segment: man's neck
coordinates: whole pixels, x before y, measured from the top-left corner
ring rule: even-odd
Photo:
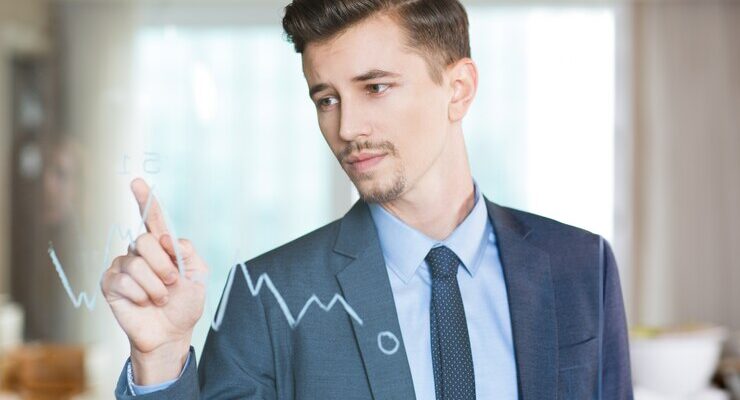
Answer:
[[[405,223],[429,237],[439,241],[446,239],[465,218],[471,211],[475,203],[475,192],[464,146],[459,146],[460,151],[455,154],[449,154],[445,156],[448,160],[438,160],[438,165],[447,168],[434,168],[414,183],[412,188],[397,199],[380,205]]]

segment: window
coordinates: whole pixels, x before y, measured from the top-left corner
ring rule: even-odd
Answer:
[[[135,41],[134,82],[136,97],[134,141],[160,164],[155,173],[144,172],[157,186],[157,191],[181,235],[191,238],[212,269],[207,308],[193,339],[197,349],[204,340],[230,267],[314,229],[346,211],[334,209],[336,204],[345,204],[348,181],[336,179],[335,160],[321,136],[301,71],[300,57],[283,38],[279,25],[174,26],[153,24],[141,27]],[[589,7],[475,7],[469,7],[472,52],[480,71],[478,95],[463,125],[474,176],[491,201],[537,213],[599,233],[611,240],[613,235],[614,43],[614,17],[611,8]]]
[[[146,27],[138,33],[135,48],[136,131],[132,140],[138,140],[143,153],[158,159],[156,172],[139,171],[155,185],[155,189],[179,235],[190,238],[211,269],[206,309],[194,335],[196,347],[203,342],[231,266],[260,254],[329,222],[332,218],[332,166],[336,162],[320,132],[301,70],[300,58],[284,40],[278,27],[208,28],[176,29],[172,27]]]
[[[601,234],[610,241],[613,237],[614,157],[614,14],[611,8],[587,7],[542,8],[538,7],[469,7],[472,55],[479,68],[479,87],[476,98],[463,124],[473,172],[483,191],[492,201],[539,214]]]

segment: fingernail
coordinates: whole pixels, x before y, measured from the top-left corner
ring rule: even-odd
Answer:
[[[159,300],[158,305],[163,306],[161,305],[165,305],[168,301],[168,296],[165,296]]]
[[[165,281],[166,284],[170,284],[174,283],[177,279],[177,272],[173,272],[175,271],[171,272],[166,276]]]

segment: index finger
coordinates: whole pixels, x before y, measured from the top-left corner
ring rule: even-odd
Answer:
[[[137,201],[141,215],[147,227],[147,231],[153,234],[158,239],[164,234],[168,233],[168,231],[162,211],[150,188],[144,180],[140,178],[135,178],[131,183],[131,189]]]

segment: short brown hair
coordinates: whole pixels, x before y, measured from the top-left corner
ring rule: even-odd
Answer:
[[[295,51],[302,54],[307,43],[325,41],[342,32],[352,25],[378,13],[388,15],[401,26],[407,35],[406,47],[417,51],[426,59],[431,78],[436,84],[441,84],[443,68],[464,57],[470,57],[470,53],[467,12],[458,0],[293,0],[286,8],[282,23],[288,40],[294,44]]]

